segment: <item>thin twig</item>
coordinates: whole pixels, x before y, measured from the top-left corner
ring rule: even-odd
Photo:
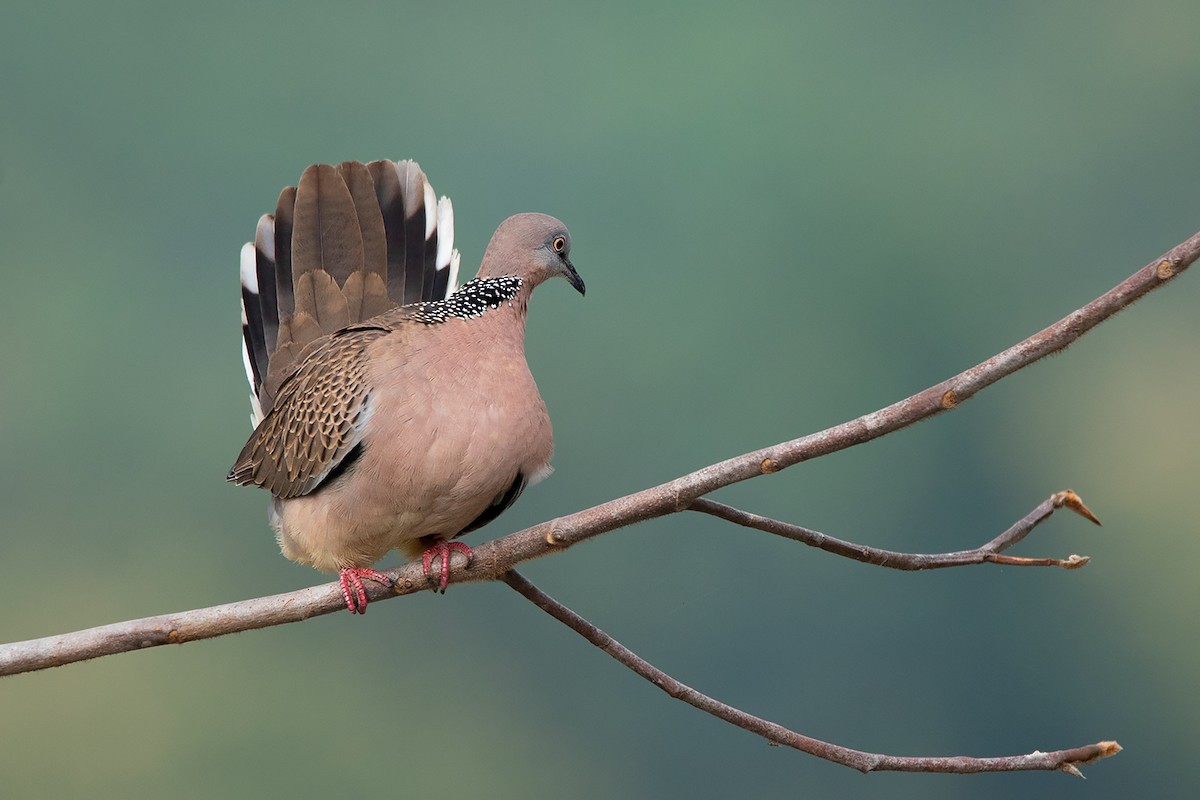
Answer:
[[[1077,766],[1116,754],[1122,748],[1113,740],[1048,753],[1037,751],[1022,755],[984,758],[960,756],[936,757],[908,757],[864,752],[809,737],[716,700],[680,682],[625,647],[599,628],[543,592],[513,569],[500,576],[503,581],[542,610],[574,631],[619,662],[669,695],[711,715],[779,744],[864,772],[881,771],[968,773],[1043,770],[1059,770],[1081,776]]]
[[[548,555],[585,540],[622,527],[687,509],[695,500],[714,490],[878,438],[954,407],[982,389],[1049,354],[1062,350],[1089,330],[1186,270],[1200,255],[1200,231],[1096,299],[1051,326],[978,365],[895,404],[828,429],[716,463],[666,483],[519,531],[480,545],[468,570],[460,559],[451,571],[451,582],[494,580],[520,563]],[[35,640],[0,645],[0,675],[20,673],[163,644],[179,643],[296,621],[345,608],[338,585],[331,583],[285,594],[120,623]],[[397,581],[395,594],[407,594],[426,587],[419,565],[409,564],[386,572]],[[367,589],[371,602],[392,596],[388,589],[372,584]]]
[[[1024,566],[1056,566],[1071,570],[1088,564],[1088,557],[1073,555],[1066,559],[1044,558],[1024,558],[1001,555],[1002,551],[1019,542],[1059,507],[1067,507],[1098,525],[1099,521],[1084,505],[1076,493],[1066,490],[1054,494],[994,539],[975,549],[934,554],[891,551],[841,540],[817,531],[748,512],[704,498],[695,499],[689,506],[689,510],[705,513],[739,525],[773,534],[864,563],[900,570],[911,571],[990,563]]]

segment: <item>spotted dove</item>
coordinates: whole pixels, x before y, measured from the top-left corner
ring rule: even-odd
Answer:
[[[254,430],[228,474],[230,482],[263,487],[273,495],[269,516],[284,556],[321,570],[337,571],[348,610],[366,612],[365,579],[391,583],[371,566],[394,548],[422,558],[425,574],[444,592],[453,550],[470,557],[470,548],[454,539],[493,520],[516,500],[525,487],[547,476],[552,449],[551,424],[524,356],[525,313],[532,289],[550,277],[562,276],[582,294],[586,288],[569,259],[571,236],[561,221],[543,214],[519,214],[502,222],[489,243],[476,278],[456,288],[459,254],[453,247],[453,211],[448,197],[439,200],[415,161],[309,166],[298,185],[282,191],[274,214],[261,217],[255,242],[243,247],[241,261],[244,361],[250,385]],[[433,561],[440,561],[439,579],[432,578]]]

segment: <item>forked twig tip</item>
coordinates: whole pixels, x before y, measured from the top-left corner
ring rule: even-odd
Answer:
[[[1071,554],[1068,558],[1060,562],[1060,566],[1065,569],[1071,570],[1080,568],[1086,565],[1090,560],[1090,556]]]
[[[1069,509],[1089,520],[1097,525],[1101,525],[1100,520],[1088,509],[1079,496],[1072,490],[1068,489],[1052,495],[1052,501],[1055,507],[1064,507]]]

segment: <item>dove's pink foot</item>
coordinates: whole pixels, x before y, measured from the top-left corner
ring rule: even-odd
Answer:
[[[457,541],[448,542],[439,540],[436,544],[425,551],[422,557],[423,573],[435,587],[435,590],[444,593],[448,584],[451,552],[456,551],[465,555],[469,563],[473,556],[473,550],[464,543]],[[440,580],[435,580],[432,574],[432,563],[435,558],[440,559]]]
[[[367,568],[342,568],[339,572],[340,587],[348,609],[353,614],[365,614],[368,603],[367,595],[362,582],[363,577],[390,587],[394,585],[394,581],[387,576],[373,569]]]

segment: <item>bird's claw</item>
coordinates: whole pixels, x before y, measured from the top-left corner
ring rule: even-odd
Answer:
[[[366,578],[390,587],[395,586],[395,581],[387,575],[370,568],[344,568],[339,571],[339,581],[342,593],[349,611],[353,614],[365,614],[368,603],[368,598],[362,580]]]
[[[434,545],[425,551],[422,557],[423,573],[432,585],[433,590],[444,594],[449,581],[450,561],[450,554],[455,551],[463,554],[466,558],[468,567],[473,557],[473,550],[463,542],[455,541],[439,541]],[[435,558],[440,560],[439,578],[435,579],[432,573],[432,565]]]

